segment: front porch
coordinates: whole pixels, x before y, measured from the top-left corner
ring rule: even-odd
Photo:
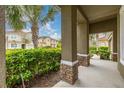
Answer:
[[[62,19],[61,17],[62,25],[62,43],[61,62],[60,66],[61,65],[60,69],[61,73],[60,73],[62,81],[61,81],[54,86],[55,87],[124,87],[124,81],[120,75],[124,76],[124,48],[123,50],[124,42],[123,38],[124,34],[124,6],[111,6],[113,5],[107,6],[85,6],[81,5],[79,6],[61,6],[61,13]],[[89,60],[89,34],[102,32],[106,32],[108,31],[112,31],[113,33],[113,43],[112,60],[114,61],[118,61],[119,63],[118,68],[117,70],[117,65],[118,63],[105,61],[101,60]],[[0,87],[6,87],[6,76],[5,49],[5,11],[5,7],[4,6],[0,6],[0,12],[1,10],[0,19],[0,32],[1,30],[0,39],[1,44],[0,47]],[[83,67],[85,66],[90,66],[88,67]]]
[[[78,71],[79,71],[78,76],[78,80],[74,83],[76,84],[72,85],[63,81],[58,82],[54,87],[80,87],[78,88],[83,87],[101,87],[108,88],[106,87],[113,88],[117,88],[124,87],[124,80],[121,76],[119,70],[118,72],[117,65],[118,63],[116,62],[105,60],[92,59],[90,60],[91,64],[89,67],[79,66]]]

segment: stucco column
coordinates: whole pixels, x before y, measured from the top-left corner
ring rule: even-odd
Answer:
[[[63,6],[61,7],[62,19],[62,53],[61,68],[61,76],[62,80],[63,80],[71,84],[75,84],[74,83],[78,78],[78,68],[77,53],[77,31],[76,33],[77,28],[76,24],[77,18],[77,10],[76,6]]]
[[[1,88],[6,86],[6,79],[5,74],[6,76],[5,69],[5,13],[4,6],[0,6],[0,86]]]
[[[77,56],[79,63],[79,65],[88,66],[89,66],[90,62],[90,58],[88,52],[89,54],[89,24],[86,22],[82,23],[79,23],[77,26]]]
[[[118,62],[118,68],[120,72],[120,73],[123,77],[124,79],[124,6],[121,6],[120,13],[120,62]]]
[[[113,61],[117,61],[117,54],[118,56],[117,49],[117,26],[116,28],[113,32],[113,48],[112,59]]]
[[[118,11],[117,18],[117,53],[118,53],[117,57],[117,61],[120,62],[120,15]]]

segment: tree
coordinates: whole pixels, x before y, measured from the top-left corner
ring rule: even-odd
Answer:
[[[57,48],[61,48],[61,40],[59,40],[57,46]]]
[[[96,38],[97,40],[96,34],[90,34],[89,39],[90,37],[91,46],[96,46],[97,45]]]
[[[39,25],[42,26],[46,24],[47,22],[52,21],[54,20],[54,16],[55,14],[58,10],[57,8],[52,6],[53,7],[49,7],[48,12],[45,16],[42,15],[43,11],[43,6],[37,6],[33,5],[25,6],[18,6],[14,5],[16,6],[6,6],[6,22],[8,22],[10,24],[12,28],[16,30],[20,30],[22,29],[26,26],[26,22],[30,22],[32,26],[31,28],[32,36],[32,41],[34,45],[34,48],[37,48],[38,46],[38,33]]]

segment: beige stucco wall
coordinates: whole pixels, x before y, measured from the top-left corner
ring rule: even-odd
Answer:
[[[61,22],[62,26],[62,60],[73,61],[77,60],[77,30],[76,32],[77,28],[77,10],[76,6],[63,6],[61,7],[62,19],[62,24]]]
[[[118,62],[120,62],[120,15],[118,11],[117,18],[117,48],[118,58]]]
[[[77,25],[77,52],[81,54],[88,54],[89,46],[89,36],[88,27],[88,23],[84,22],[85,23],[81,23]]]
[[[42,37],[38,39],[38,47],[43,47],[50,46],[54,48],[57,47],[58,41],[49,37],[45,38],[42,38]]]
[[[0,6],[0,87],[5,87],[6,83],[5,81],[6,77],[4,76],[6,76],[5,69],[5,13],[4,6]]]
[[[123,49],[124,44],[123,46],[124,43],[123,42],[124,36],[123,38],[123,33],[124,29],[123,31],[124,27],[123,24],[124,26],[124,5],[123,8],[121,7],[120,13],[119,13],[117,17],[118,17],[117,25],[118,29],[118,34],[117,32],[118,36],[118,39],[116,40],[120,41],[118,43],[118,54],[119,52],[118,57],[119,57],[118,62],[118,69],[122,77],[124,78],[124,61],[122,60],[124,60],[123,56],[124,52],[123,54],[124,50],[123,52],[124,47]]]
[[[124,65],[119,62],[118,63],[118,69],[122,77],[124,78]]]
[[[89,32],[90,33],[96,33],[105,32],[112,31],[116,31],[117,27],[117,18],[113,18],[113,19],[106,20],[95,23],[90,24],[89,27],[90,25]]]

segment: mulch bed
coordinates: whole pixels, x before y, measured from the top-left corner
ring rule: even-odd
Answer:
[[[27,88],[48,88],[53,86],[58,82],[61,80],[60,77],[60,71],[56,71],[58,72],[51,72],[42,76],[37,76],[32,80],[29,82],[25,82],[26,89]],[[13,87],[15,88],[22,88],[22,85],[17,85],[15,86]]]
[[[45,75],[41,77],[38,77],[32,84],[32,88],[37,88],[40,87],[38,88],[43,87],[51,87],[55,85],[55,84],[61,80],[60,77],[59,73],[60,75],[60,71],[56,72],[52,72]]]

